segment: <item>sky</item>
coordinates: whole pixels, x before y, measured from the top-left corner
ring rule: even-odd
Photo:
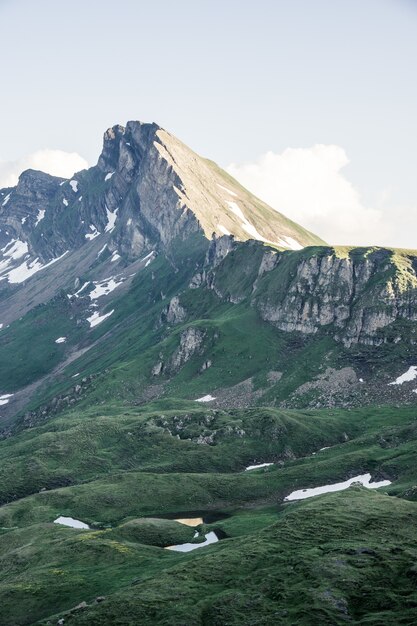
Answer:
[[[110,0],[0,0],[0,60],[0,186],[13,185],[19,173],[30,166],[64,176],[97,162],[105,129],[132,119],[157,122],[202,155],[213,159],[273,207],[334,244],[381,245],[417,248],[417,0],[178,0],[174,1]]]

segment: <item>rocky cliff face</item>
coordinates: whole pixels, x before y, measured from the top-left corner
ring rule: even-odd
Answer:
[[[265,250],[260,257],[252,251],[251,257],[254,263],[250,284],[242,288],[242,282],[237,279],[236,273],[243,269],[242,262],[233,258],[240,254],[239,249],[229,250],[230,255],[224,258],[224,267],[207,271],[194,279],[194,283],[203,282],[221,297],[234,303],[247,297],[263,318],[284,332],[298,332],[310,335],[322,330],[330,332],[333,337],[348,347],[357,343],[368,345],[380,345],[388,339],[382,331],[401,321],[413,322],[417,320],[417,257],[403,252],[380,249],[354,249],[341,255],[339,251],[331,248],[319,248],[288,254]],[[235,272],[235,280],[230,277],[225,288],[224,276]],[[398,329],[397,341],[402,340],[402,330]]]

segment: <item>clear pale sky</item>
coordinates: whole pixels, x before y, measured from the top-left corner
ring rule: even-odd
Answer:
[[[105,128],[132,119],[158,122],[201,154],[215,160],[278,209],[335,243],[387,244],[417,248],[417,0],[163,0],[146,2],[138,0],[0,0],[1,41],[0,150],[0,184],[9,173],[32,163],[30,154],[51,149],[78,153],[92,165],[97,161]],[[59,153],[42,152],[49,158],[59,159]]]

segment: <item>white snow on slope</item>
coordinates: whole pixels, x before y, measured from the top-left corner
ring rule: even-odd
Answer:
[[[68,206],[68,202],[64,197],[63,202],[63,203],[67,208]]]
[[[104,244],[104,245],[100,250],[97,255],[97,257],[101,257],[99,256],[104,252],[107,247],[107,244]]]
[[[101,297],[109,294],[113,291],[120,285],[124,282],[123,279],[119,281],[115,280],[115,278],[109,278],[99,282],[94,282],[94,291],[90,292],[89,296],[91,300],[95,300]]]
[[[115,262],[121,258],[117,251],[117,250],[112,253],[111,262]]]
[[[61,516],[54,520],[54,524],[58,524],[78,529],[89,529],[90,527],[86,524],[80,521],[70,517]]]
[[[12,240],[6,247],[2,249],[4,256],[8,257],[11,259],[16,260],[28,253],[28,247],[27,243],[19,240]]]
[[[23,217],[21,220],[21,224],[24,225],[26,223],[27,219],[27,217]]]
[[[237,194],[229,189],[220,184],[217,183],[217,186],[222,189],[228,193],[232,196],[237,197]]]
[[[19,266],[10,271],[4,276],[0,280],[4,279],[7,275],[9,283],[15,284],[23,282],[29,278],[36,273],[50,266],[58,261],[64,257],[68,252],[67,250],[64,254],[57,258],[52,260],[46,264],[42,266],[37,257],[33,262],[25,261]]]
[[[250,471],[250,470],[262,468],[274,465],[274,463],[261,463],[263,464],[251,465],[245,468],[245,471]]]
[[[89,233],[85,234],[85,238],[91,241],[92,240],[101,234],[98,232],[95,226],[91,224],[89,227],[92,231],[92,233]]]
[[[106,210],[107,218],[108,222],[105,228],[105,232],[109,232],[110,233],[114,230],[115,224],[117,217],[118,208],[113,212],[109,211],[106,206]]]
[[[41,209],[38,212],[35,224],[36,227],[39,223],[39,222],[43,220],[45,216],[45,210]]]
[[[298,241],[293,238],[289,236],[284,236],[283,239],[287,242],[284,247],[288,247],[293,250],[299,250],[303,249],[303,247]]]
[[[231,236],[230,230],[229,232],[222,224],[218,224],[217,226],[221,232],[225,235]]]
[[[4,405],[8,403],[10,398],[15,394],[2,394],[4,395],[0,395],[0,405]]]
[[[100,315],[98,311],[94,312],[90,317],[86,318],[90,325],[90,328],[92,328],[103,322],[106,319],[114,313],[114,309],[108,313],[101,316]]]
[[[2,204],[2,206],[6,206],[6,205],[8,202],[10,198],[11,194],[10,192],[5,198]]]
[[[60,344],[66,342],[66,337],[60,337],[55,340],[56,345],[57,344]]]
[[[111,172],[107,174],[106,175],[104,180],[107,181],[111,179],[115,172]]]
[[[260,241],[268,243],[273,243],[262,236],[256,229],[249,221],[245,216],[239,206],[234,202],[227,201],[226,203],[235,215],[241,219],[242,221],[241,225],[244,230],[252,237]]]
[[[212,401],[217,399],[209,394],[195,400],[197,402],[204,403]]]
[[[78,181],[74,180],[71,180],[69,183],[74,193],[77,193],[78,191]]]
[[[241,219],[246,222],[247,220],[239,206],[235,203],[236,202],[226,201],[226,203],[235,215]]]
[[[354,483],[360,483],[365,487],[374,489],[390,485],[392,481],[386,480],[371,483],[371,474],[367,473],[368,474],[359,475],[343,482],[313,488],[298,490],[291,493],[283,500],[286,501],[290,501],[303,499],[327,493],[341,491],[346,489]]]
[[[405,382],[409,382],[413,380],[417,377],[417,366],[410,366],[408,370],[394,381],[388,384],[391,385],[401,385]]]

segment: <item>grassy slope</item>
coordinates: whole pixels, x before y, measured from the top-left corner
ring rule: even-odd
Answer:
[[[278,332],[260,320],[244,300],[238,305],[222,302],[209,290],[187,291],[182,298],[190,317],[184,324],[167,329],[156,322],[169,299],[188,282],[201,258],[200,244],[196,241],[194,251],[174,257],[177,273],[162,256],[138,276],[131,291],[120,299],[113,318],[90,334],[94,340],[108,333],[102,343],[72,364],[53,387],[41,390],[33,406],[67,390],[74,372],[99,374],[74,409],[0,442],[0,558],[0,624],[31,624],[103,594],[109,598],[81,615],[65,619],[70,623],[119,624],[143,623],[196,624],[344,623],[347,610],[353,623],[408,623],[416,608],[413,586],[416,544],[411,528],[416,515],[415,502],[356,490],[281,508],[282,498],[292,490],[341,480],[366,471],[394,480],[388,494],[416,500],[417,413],[414,408],[313,411],[285,411],[266,407],[220,411],[197,405],[189,400],[253,376],[255,387],[268,389],[262,403],[285,398],[316,371],[356,362],[369,373],[411,357],[404,345],[390,345],[375,356],[367,346],[348,353],[324,333],[311,339]],[[55,326],[35,339],[36,347],[21,373],[28,382],[57,362],[55,338],[65,334],[74,345],[78,340],[76,322],[66,322],[65,302],[57,299],[49,310],[41,307],[2,334],[13,369],[22,361],[24,340],[33,322],[41,326],[52,312]],[[230,537],[217,545],[187,556],[162,551],[163,539],[174,543],[191,539],[189,530],[161,521],[134,523],[138,517],[169,515],[197,510],[226,510],[230,517],[214,524]],[[165,386],[164,398],[144,406],[135,406],[161,353],[166,361],[178,345],[181,332],[192,324],[206,332],[204,354],[196,354],[177,375],[152,381]],[[230,295],[246,296],[254,282],[253,267],[243,253],[228,258],[240,273],[240,282],[233,281],[233,268],[225,267],[222,283]],[[62,513],[93,524],[93,532],[76,531],[50,525]],[[240,470],[254,461],[277,461],[275,467],[244,474]],[[266,383],[267,371],[285,371],[281,381],[272,387]],[[267,280],[264,288],[286,289],[275,275]],[[291,275],[293,257],[288,254],[282,263]],[[209,357],[214,365],[201,373],[201,364]],[[212,445],[197,444],[200,437],[212,436]],[[331,449],[312,454],[327,445]],[[313,248],[300,254],[314,254]]]
[[[413,498],[417,478],[414,460],[417,450],[415,409],[309,412],[265,409],[217,413],[213,427],[224,429],[216,446],[203,446],[189,440],[205,429],[210,409],[164,411],[161,426],[161,411],[155,407],[99,417],[92,411],[77,416],[76,411],[0,444],[4,484],[14,490],[21,462],[44,465],[46,478],[55,472],[62,459],[78,485],[44,491],[0,507],[0,558],[5,567],[0,580],[1,623],[30,624],[100,595],[108,596],[104,609],[93,607],[88,619],[94,624],[165,623],[181,624],[266,623],[275,615],[285,623],[309,623],[307,607],[314,601],[317,623],[343,623],[344,601],[354,620],[387,610],[387,623],[394,623],[386,598],[388,581],[391,610],[414,593],[408,579],[414,563],[415,537],[410,525],[417,514],[416,503],[361,490],[279,507],[283,497],[293,489],[331,482],[366,471],[394,479],[393,485],[383,491]],[[230,517],[212,524],[233,538],[189,555],[172,554],[146,544],[160,545],[164,534],[169,542],[189,541],[189,530],[154,520],[144,527],[130,521],[142,516],[156,517],[195,510],[226,510]],[[52,526],[50,522],[62,513],[97,526],[95,531],[80,531]],[[280,460],[280,466],[251,472],[236,471],[255,458],[259,461]],[[362,584],[371,585],[376,584],[375,606],[370,612],[360,600]],[[185,425],[179,439],[159,431],[178,422],[179,416]],[[365,546],[378,554],[348,552]],[[230,432],[230,427],[246,430],[243,437]],[[314,455],[310,453],[326,445],[337,445]],[[128,460],[137,466],[134,472],[122,465]],[[94,462],[99,458],[106,461],[105,469]],[[84,623],[83,618],[72,618],[73,624]],[[406,604],[402,614],[410,615]]]

